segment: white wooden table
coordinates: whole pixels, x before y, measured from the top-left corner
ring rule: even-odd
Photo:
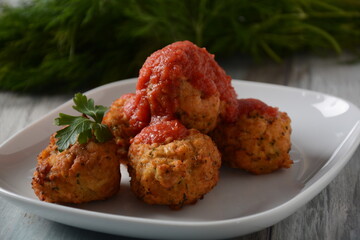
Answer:
[[[333,181],[316,197],[289,217],[273,226],[258,232],[249,235],[236,238],[237,239],[274,239],[278,240],[299,239],[360,239],[360,153],[359,148],[347,165]],[[283,64],[267,63],[258,65],[242,60],[241,56],[225,60],[220,63],[234,79],[241,79],[278,84],[319,91],[340,97],[350,101],[360,107],[360,63],[350,65],[342,63],[347,57],[338,57],[324,58],[309,56],[297,56],[286,60]],[[79,229],[47,220],[32,214],[25,209],[18,208],[0,197],[0,239],[34,239],[38,240],[57,239],[61,240],[84,239],[130,239],[123,237],[116,236]],[[0,91],[0,144],[21,129],[40,118],[54,108],[72,97],[71,95],[47,96],[22,95]]]

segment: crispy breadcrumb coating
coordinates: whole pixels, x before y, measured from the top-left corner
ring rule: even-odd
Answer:
[[[219,169],[221,165],[221,159],[219,151],[211,139],[207,136],[194,129],[193,128],[185,138],[163,144],[159,143],[145,144],[135,140],[131,145],[129,151],[129,161],[128,170],[131,177],[131,189],[138,198],[149,204],[167,205],[173,209],[179,209],[186,204],[193,204],[207,193],[217,184],[219,177]]]
[[[124,109],[127,103],[131,102],[135,98],[135,94],[131,93],[130,94],[126,94],[115,100],[111,105],[109,111],[105,115],[103,119],[102,123],[108,126],[114,137],[115,142],[118,146],[118,154],[120,158],[121,163],[127,164],[127,157],[128,149],[130,145],[130,139],[136,135],[136,131],[129,125],[130,117],[126,113]]]
[[[175,113],[178,119],[188,128],[194,128],[204,133],[207,133],[214,129],[218,121],[218,117],[220,113],[220,103],[219,92],[207,97],[204,97],[201,91],[195,88],[187,81],[181,79],[180,83],[178,101],[179,101],[179,105]]]
[[[281,112],[274,108],[270,107],[258,100],[252,99],[239,99],[239,114],[237,121],[232,124],[219,124],[215,130],[210,134],[221,151],[223,162],[234,168],[239,168],[255,174],[264,174],[272,172],[281,168],[289,168],[292,164],[289,153],[291,147],[290,136],[291,132],[290,119],[285,112]]]
[[[50,137],[50,143],[38,156],[38,163],[32,179],[32,188],[40,200],[48,202],[63,203],[82,203],[109,198],[118,192],[120,185],[120,175],[119,160],[116,153],[117,146],[112,140],[104,143],[96,143],[93,141],[83,144],[76,143],[62,152],[57,151],[55,133]]]

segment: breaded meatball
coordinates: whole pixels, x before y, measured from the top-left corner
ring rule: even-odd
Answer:
[[[219,124],[215,130],[210,134],[222,153],[222,160],[230,166],[234,168],[239,168],[255,174],[264,174],[269,173],[281,168],[289,168],[293,162],[290,158],[289,153],[291,147],[290,136],[291,132],[290,119],[285,112],[281,112],[276,108],[270,107],[259,100],[253,99],[242,99],[238,101],[239,113],[237,121],[231,124],[225,123]]]
[[[130,139],[134,137],[137,132],[129,123],[131,116],[128,115],[125,110],[126,105],[131,103],[135,97],[135,94],[130,93],[122,96],[114,101],[110,107],[109,111],[105,115],[103,119],[102,123],[108,126],[114,137],[115,142],[118,146],[118,152],[121,162],[125,164],[127,163],[127,155],[128,149],[130,145]]]
[[[220,101],[219,94],[217,93],[206,98],[203,98],[201,91],[193,87],[188,81],[182,80],[180,82],[178,102],[179,100],[179,106],[175,113],[178,118],[186,127],[191,128],[195,128],[201,132],[206,133],[215,128],[216,126],[220,108]]]
[[[138,198],[149,204],[166,205],[173,209],[179,209],[186,204],[193,204],[207,193],[217,184],[219,177],[219,169],[221,165],[221,159],[219,151],[211,139],[207,136],[194,129],[187,130],[185,135],[181,131],[181,137],[169,137],[172,133],[160,139],[166,139],[163,143],[159,143],[154,139],[148,138],[140,135],[144,131],[146,131],[155,125],[151,125],[143,129],[139,136],[136,136],[129,149],[129,161],[128,170],[131,177],[131,189]],[[174,131],[179,133],[179,126],[176,126]],[[172,123],[165,127],[161,127],[162,129],[170,127]],[[159,125],[167,123],[162,122],[158,122]],[[151,129],[148,133],[152,133]]]
[[[76,143],[60,153],[57,148],[55,134],[50,137],[50,143],[38,156],[38,163],[32,179],[32,188],[40,200],[48,202],[63,203],[82,203],[109,198],[118,192],[120,185],[120,171],[119,160],[116,153],[117,146],[112,140],[104,143],[96,143],[93,141],[83,144]]]
[[[214,129],[220,117],[227,121],[234,119],[236,109],[236,94],[231,84],[231,79],[216,62],[213,55],[209,54],[204,48],[200,48],[188,41],[184,41],[171,44],[162,49],[155,52],[147,59],[141,69],[137,85],[137,94],[142,94],[142,101],[148,101],[151,113],[151,116],[164,117],[168,117],[168,119],[178,119],[188,128],[194,128],[204,133],[207,133]]]

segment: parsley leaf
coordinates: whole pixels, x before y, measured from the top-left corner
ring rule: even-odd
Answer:
[[[101,123],[103,117],[107,109],[105,106],[94,106],[94,102],[92,98],[88,100],[86,96],[80,93],[76,93],[73,99],[73,100],[76,105],[72,107],[78,111],[93,118],[97,123]]]
[[[73,108],[84,115],[80,116],[73,116],[62,113],[59,114],[59,117],[54,120],[55,125],[60,126],[67,126],[56,133],[58,150],[61,152],[66,149],[77,141],[82,144],[87,143],[90,139],[94,137],[99,142],[104,142],[111,139],[112,135],[110,131],[107,126],[101,123],[103,117],[107,109],[106,107],[102,106],[94,105],[93,99],[89,99],[84,95],[80,93],[76,93],[73,99],[75,104]],[[89,119],[90,116],[93,120]]]
[[[98,124],[94,125],[94,134],[96,138],[99,142],[104,142],[113,137],[112,136],[112,135],[107,126],[108,125],[102,124]]]

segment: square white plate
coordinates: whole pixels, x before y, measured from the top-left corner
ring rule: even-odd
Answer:
[[[356,149],[360,140],[360,110],[353,104],[339,98],[316,92],[268,84],[233,80],[233,85],[237,92],[239,98],[257,98],[288,113],[292,120],[292,147],[291,156],[294,162],[291,168],[266,175],[256,176],[238,170],[222,167],[219,184],[200,201],[179,211],[174,211],[162,206],[149,206],[137,200],[129,190],[129,177],[125,168],[122,168],[121,190],[116,196],[108,200],[78,205],[59,205],[39,201],[31,189],[31,179],[36,163],[36,156],[47,144],[50,135],[59,129],[51,124],[59,112],[74,113],[72,100],[65,103],[40,120],[27,127],[0,146],[0,196],[36,214],[48,219],[77,227],[126,236],[162,239],[183,239],[187,238],[208,239],[229,238],[260,230],[274,224],[288,216],[314,197],[334,178],[345,165]],[[87,92],[87,96],[94,99],[96,103],[109,106],[115,99],[126,93],[135,91],[136,78],[109,84]]]

